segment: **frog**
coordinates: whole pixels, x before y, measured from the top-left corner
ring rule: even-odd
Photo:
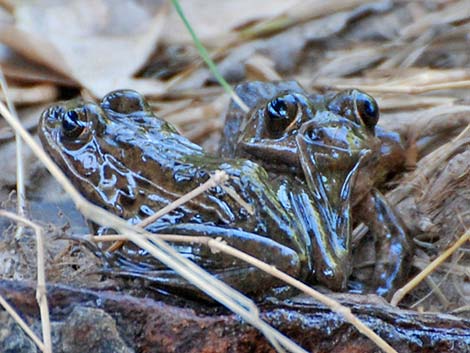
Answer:
[[[328,131],[318,129],[310,139],[311,143],[307,142],[302,132],[303,128],[334,115],[344,117],[362,126],[368,137],[367,147],[371,155],[358,172],[352,187],[352,215],[354,222],[365,224],[373,235],[376,251],[376,258],[372,286],[378,294],[387,297],[405,280],[409,269],[407,265],[411,259],[413,251],[412,242],[406,227],[400,217],[377,187],[386,180],[388,175],[403,168],[406,160],[406,150],[401,136],[396,132],[388,131],[377,125],[380,113],[376,100],[368,94],[358,89],[349,89],[336,92],[330,91],[323,94],[309,93],[295,81],[264,82],[252,81],[239,84],[235,90],[240,99],[250,108],[247,114],[233,100],[226,116],[220,147],[220,156],[227,158],[248,158],[259,163],[274,177],[295,176],[307,182],[313,193],[320,193],[318,197],[326,198],[331,206],[336,208],[334,190],[342,186],[342,181],[338,185],[337,175],[351,167],[341,162],[349,160],[344,155],[349,151],[327,147],[338,145],[336,140],[346,141],[347,136],[341,127]],[[329,166],[323,154],[329,154],[335,162]],[[325,187],[325,194],[319,191]]]
[[[217,171],[224,171],[229,177],[228,185],[213,187],[145,227],[152,233],[158,233],[213,237],[247,253],[306,283],[316,283],[335,291],[346,290],[351,271],[351,223],[352,189],[359,172],[372,156],[370,133],[362,124],[333,113],[301,126],[296,136],[306,157],[320,153],[321,163],[331,170],[334,189],[312,169],[312,160],[303,163],[309,176],[305,180],[295,175],[285,175],[281,178],[273,178],[261,164],[242,157],[229,158],[208,154],[203,148],[184,137],[170,124],[153,113],[143,96],[133,90],[118,90],[107,94],[99,103],[80,99],[57,103],[45,110],[39,119],[38,134],[45,150],[85,198],[133,224],[137,224],[206,181]],[[223,281],[246,294],[262,296],[281,284],[279,280],[249,264],[223,253],[214,253],[202,243],[172,243],[179,252]],[[122,274],[151,281],[156,286],[170,292],[199,297],[199,291],[146,252],[129,242],[113,253],[105,248],[99,251],[112,268]],[[319,147],[312,139],[319,129],[330,135],[336,130],[341,131],[342,136],[334,141],[335,146]],[[114,231],[90,222],[91,231],[97,234],[107,234]],[[338,149],[342,154],[335,156],[324,153],[325,148],[329,151]],[[240,203],[233,198],[233,192],[246,202]],[[320,185],[318,189],[312,187],[311,183]],[[337,171],[333,170],[335,166],[342,166]]]

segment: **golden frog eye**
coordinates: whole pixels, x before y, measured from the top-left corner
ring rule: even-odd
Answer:
[[[357,111],[362,121],[367,128],[373,129],[376,125],[379,119],[379,108],[377,103],[374,98],[363,92],[358,92],[355,97],[355,102],[357,109]]]
[[[80,114],[73,110],[65,112],[62,116],[62,131],[63,135],[69,138],[78,138],[85,128],[86,123],[80,119]]]
[[[297,100],[295,96],[291,94],[287,94],[280,96],[273,99],[267,104],[265,111],[265,121],[268,132],[270,133],[272,137],[280,137],[285,130],[292,122],[295,118],[297,114],[298,107]]]

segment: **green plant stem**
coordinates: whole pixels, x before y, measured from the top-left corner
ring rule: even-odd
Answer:
[[[226,92],[230,94],[232,98],[246,113],[250,110],[245,103],[240,99],[233,89],[227,82],[220,73],[217,68],[215,64],[211,59],[207,51],[193,30],[186,17],[183,12],[178,0],[171,0],[173,5],[184,24],[189,32],[198,51],[200,55],[203,59],[211,72]]]

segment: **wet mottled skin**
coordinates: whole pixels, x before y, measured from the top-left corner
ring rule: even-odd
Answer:
[[[221,237],[230,244],[304,281],[317,281],[334,290],[344,290],[351,271],[351,247],[350,242],[352,185],[362,167],[368,165],[376,144],[371,128],[333,111],[315,120],[305,117],[295,135],[299,163],[292,167],[298,171],[273,179],[262,166],[247,159],[209,156],[199,147],[177,133],[171,125],[153,115],[142,97],[135,92],[123,90],[110,93],[98,104],[76,100],[59,104],[48,109],[41,117],[39,133],[43,146],[86,198],[133,223],[137,223],[207,180],[215,170],[225,170],[230,177],[229,184],[255,211],[251,214],[219,187],[213,188],[151,224],[147,229],[154,232]],[[270,276],[234,258],[221,254],[214,254],[204,246],[192,244],[174,244],[180,252],[231,285],[245,292],[259,294],[265,292],[278,283]],[[170,270],[131,244],[127,244],[118,251],[107,255],[113,264],[123,272],[152,279],[157,284],[171,290],[190,291],[194,290]],[[388,293],[402,274],[404,266],[400,263],[393,268],[399,273],[386,273],[387,280],[377,284],[377,289],[388,285],[384,293]],[[328,144],[319,145],[313,135],[321,130],[329,139]],[[92,225],[94,231],[102,234],[108,231]]]
[[[362,91],[353,89],[321,95],[308,93],[294,81],[269,83],[261,82],[246,82],[235,88],[238,95],[251,109],[247,115],[233,101],[227,115],[221,145],[221,155],[228,158],[243,157],[258,162],[273,175],[282,177],[294,175],[307,182],[309,189],[325,202],[320,209],[325,210],[324,219],[341,209],[343,187],[348,184],[343,179],[352,168],[350,156],[352,150],[362,148],[368,155],[359,169],[353,185],[352,200],[354,207],[352,214],[357,223],[364,222],[375,237],[377,255],[373,280],[379,294],[386,295],[401,282],[406,274],[406,263],[411,257],[411,245],[401,220],[375,186],[384,180],[389,173],[404,166],[405,154],[401,138],[397,133],[387,131],[376,125],[379,118],[379,108],[374,99]],[[355,125],[344,127],[339,123],[333,126],[324,126],[322,122],[334,120],[334,115],[352,121]],[[362,140],[351,139],[349,133],[354,128],[354,136],[362,136]]]

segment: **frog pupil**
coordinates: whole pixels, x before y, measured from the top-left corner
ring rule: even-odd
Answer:
[[[374,116],[376,115],[375,107],[373,105],[369,100],[366,100],[364,104],[365,113],[369,116],[373,117]]]
[[[377,107],[374,103],[369,100],[368,100],[365,107],[366,113],[372,120],[370,123],[372,124],[370,125],[376,125],[378,118],[379,115]]]
[[[275,118],[276,119],[282,119],[287,117],[288,112],[288,108],[284,99],[282,98],[277,98],[273,100],[272,100],[268,107],[271,117]]]
[[[79,120],[79,116],[77,112],[73,111],[68,111],[63,115],[62,122],[62,127],[65,135],[69,136],[70,137],[77,137],[81,132],[84,128],[84,127],[83,123]]]
[[[265,109],[265,122],[266,130],[270,138],[279,138],[283,135],[284,131],[292,122],[295,118],[297,113],[297,102],[296,97],[290,94],[285,94],[285,95],[276,97],[270,101],[267,105]]]
[[[365,94],[361,94],[357,99],[359,109],[359,113],[365,125],[369,127],[375,127],[378,121],[379,117],[379,113],[377,105],[373,98]]]

